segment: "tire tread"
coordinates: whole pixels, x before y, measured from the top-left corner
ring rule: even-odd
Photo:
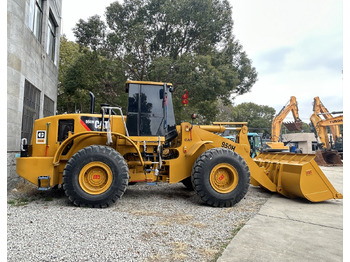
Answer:
[[[206,151],[198,157],[193,166],[192,171],[191,178],[194,189],[200,197],[202,201],[211,206],[218,207],[230,207],[234,205],[240,201],[246,194],[248,190],[250,181],[250,172],[248,167],[244,159],[237,153],[233,151],[223,148],[213,148]],[[224,198],[220,198],[210,193],[203,180],[205,179],[204,174],[206,170],[207,163],[209,163],[212,159],[216,159],[223,156],[228,156],[232,157],[241,168],[243,175],[238,179],[244,179],[243,184],[240,184],[239,188],[234,189],[237,193],[235,193],[233,198],[228,199]]]
[[[106,146],[97,145],[93,145],[82,149],[76,153],[71,157],[67,163],[63,173],[63,188],[70,201],[76,206],[82,207],[103,208],[108,207],[114,204],[117,200],[121,198],[125,191],[129,180],[129,172],[128,167],[123,157],[115,150],[111,148]],[[109,160],[114,166],[118,168],[119,173],[116,175],[121,177],[113,179],[119,179],[121,183],[116,184],[112,182],[111,187],[107,190],[113,190],[107,196],[100,200],[87,199],[78,191],[82,190],[76,189],[73,185],[72,180],[76,174],[74,175],[75,169],[79,162],[86,158],[94,162],[94,156],[102,156]],[[113,174],[114,176],[117,174]]]

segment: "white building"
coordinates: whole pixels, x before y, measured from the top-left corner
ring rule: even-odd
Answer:
[[[297,148],[301,149],[303,154],[314,154],[316,150],[317,146],[317,140],[314,133],[291,133],[289,134],[283,134],[282,137],[282,142],[290,142],[290,145],[294,145]]]
[[[15,157],[20,151],[20,144],[21,138],[26,138],[30,141],[33,124],[35,119],[55,114],[57,101],[58,67],[62,0],[7,0],[7,74],[7,156],[8,168],[7,173],[8,189],[11,189],[19,179],[15,171]]]

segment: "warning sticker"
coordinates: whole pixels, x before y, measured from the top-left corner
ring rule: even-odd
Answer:
[[[311,170],[306,170],[306,176],[308,176],[312,175],[312,170],[310,169]]]
[[[37,130],[36,137],[36,144],[45,144],[46,142],[46,131],[44,130]]]

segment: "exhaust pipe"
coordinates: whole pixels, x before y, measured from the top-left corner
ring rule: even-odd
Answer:
[[[93,114],[94,114],[95,106],[95,98],[94,94],[90,91],[89,90],[90,98],[91,98],[90,103],[90,113]]]

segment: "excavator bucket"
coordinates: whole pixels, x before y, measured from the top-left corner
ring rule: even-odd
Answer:
[[[331,199],[342,199],[343,195],[335,190],[333,186],[314,160],[315,155],[305,154],[279,153],[263,153],[254,158],[254,161],[261,167],[265,168],[265,173],[276,186],[276,191],[281,194],[289,198],[305,198],[312,202],[319,202]],[[263,188],[265,186],[260,184]]]
[[[321,166],[342,166],[343,164],[341,157],[337,151],[332,151],[324,150],[326,151],[318,150],[316,152],[316,156],[315,160],[318,165]]]
[[[302,129],[302,122],[283,122],[284,126],[290,131],[301,131]]]

